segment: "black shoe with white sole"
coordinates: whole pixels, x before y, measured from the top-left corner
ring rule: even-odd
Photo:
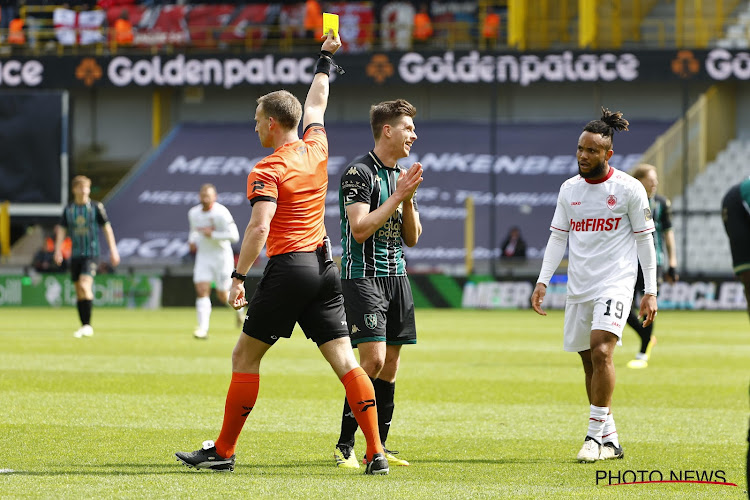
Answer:
[[[213,441],[208,440],[203,442],[203,448],[192,452],[179,452],[175,453],[177,460],[188,466],[198,470],[203,469],[222,472],[233,472],[235,463],[235,454],[229,458],[225,458],[219,455],[216,451],[215,445]]]

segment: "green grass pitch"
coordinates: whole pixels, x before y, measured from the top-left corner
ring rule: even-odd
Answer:
[[[514,498],[746,498],[745,463],[750,369],[750,325],[746,312],[661,312],[655,330],[658,340],[648,369],[636,371],[624,367],[639,346],[637,336],[627,329],[624,346],[616,350],[617,384],[613,407],[626,458],[605,463],[579,464],[574,459],[585,435],[588,413],[579,356],[562,352],[562,312],[551,312],[546,319],[528,311],[418,310],[419,344],[403,348],[393,425],[388,444],[413,463],[410,467],[391,468],[390,476],[370,477],[360,471],[338,470],[331,456],[337,438],[344,390],[317,350],[299,331],[270,350],[262,364],[260,396],[240,438],[234,474],[195,472],[174,461],[174,451],[197,449],[203,440],[217,438],[231,369],[230,354],[239,333],[230,310],[214,309],[209,341],[193,340],[194,311],[189,308],[148,311],[97,308],[94,312],[95,337],[74,340],[77,318],[74,308],[56,309],[0,309],[0,498],[387,498],[391,499]],[[667,481],[670,471],[722,472],[724,481],[738,486],[689,483],[659,483],[606,486],[606,479],[597,483],[598,470],[620,475],[628,471],[659,471]],[[357,451],[361,456],[365,440],[359,433]]]

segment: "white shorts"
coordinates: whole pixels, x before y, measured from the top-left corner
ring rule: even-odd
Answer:
[[[217,290],[222,291],[227,291],[231,286],[231,274],[234,268],[234,256],[230,253],[217,254],[213,253],[210,254],[197,252],[193,276],[194,283],[208,282],[209,283],[213,282]]]
[[[632,295],[615,294],[579,303],[566,303],[564,325],[564,350],[568,352],[580,352],[590,349],[591,339],[591,330],[603,330],[615,334],[618,338],[617,345],[622,345],[621,338],[632,304]]]

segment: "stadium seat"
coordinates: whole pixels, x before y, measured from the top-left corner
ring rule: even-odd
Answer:
[[[221,28],[225,26],[235,10],[235,6],[226,4],[214,5],[194,5],[187,14],[186,18],[191,44],[200,47],[214,47],[220,37]]]

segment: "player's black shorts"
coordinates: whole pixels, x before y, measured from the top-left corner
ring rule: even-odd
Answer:
[[[96,259],[89,257],[73,257],[70,262],[71,270],[71,277],[73,282],[77,282],[82,274],[91,276],[93,278],[96,274],[98,266]]]
[[[248,313],[242,331],[252,337],[268,344],[273,345],[280,337],[289,338],[293,331],[295,323],[299,323],[307,338],[313,340],[319,346],[331,340],[348,336],[345,319],[344,302],[338,268],[333,262],[324,262],[317,252],[292,252],[271,257],[248,305]]]
[[[347,279],[342,280],[346,309],[347,321],[353,346],[367,342],[385,342],[389,345],[417,344],[413,297],[408,277],[404,276],[386,277]]]
[[[750,215],[743,204],[739,184],[730,189],[724,197],[722,201],[722,217],[725,229],[730,241],[730,247],[732,256],[734,273],[738,274],[742,272],[750,270]]]

